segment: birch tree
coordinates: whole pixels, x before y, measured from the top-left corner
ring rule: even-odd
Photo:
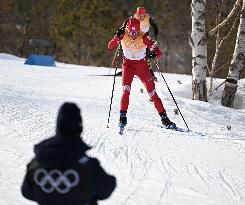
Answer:
[[[220,52],[221,54],[221,49],[225,41],[226,40],[227,40],[230,35],[235,27],[236,23],[238,19],[237,17],[234,21],[232,26],[230,30],[226,36],[222,37],[220,35],[219,29],[218,29],[216,37],[216,44],[214,57],[212,61],[211,67],[211,69],[209,65],[209,70],[210,80],[209,87],[209,92],[210,96],[213,91],[213,81],[215,73],[219,71],[224,65],[217,69],[217,62]],[[231,60],[229,60],[227,64],[226,62],[225,65],[228,64],[226,65],[230,64]]]
[[[240,73],[241,75],[242,70],[244,70],[245,60],[245,0],[243,0],[242,11],[241,9],[240,19],[240,23],[238,29],[235,47],[232,60],[229,69],[228,75],[226,79],[225,87],[223,93],[221,103],[224,106],[229,107],[233,107],[234,100],[236,91],[238,86],[237,83],[240,78]]]
[[[207,0],[192,0],[191,6],[192,24],[192,31],[190,40],[190,44],[192,48],[192,99],[196,100],[207,101],[207,92],[206,81],[207,59],[207,38],[205,26],[206,1]]]

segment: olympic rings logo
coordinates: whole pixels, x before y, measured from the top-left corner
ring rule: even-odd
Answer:
[[[49,171],[49,172],[42,168],[40,168],[35,171],[33,178],[36,184],[41,187],[42,191],[46,193],[51,193],[55,191],[56,191],[61,194],[65,194],[69,192],[70,191],[72,187],[74,187],[79,183],[80,179],[79,175],[78,174],[75,170],[71,169],[69,169],[63,172],[63,174],[60,170],[54,169]]]

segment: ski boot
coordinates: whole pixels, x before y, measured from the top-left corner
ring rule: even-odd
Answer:
[[[121,111],[120,113],[119,126],[118,124],[119,130],[119,134],[121,134],[122,136],[125,127],[127,123],[126,111],[125,113],[125,111]]]
[[[171,129],[175,130],[177,127],[175,123],[171,122],[167,116],[168,115],[164,112],[160,113],[159,114],[161,118],[162,123],[166,128],[167,129]]]

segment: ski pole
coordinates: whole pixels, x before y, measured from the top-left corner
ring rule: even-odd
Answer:
[[[175,102],[175,104],[184,122],[188,130],[190,130],[182,114],[176,101],[167,83],[167,82],[164,77],[160,70],[160,68],[159,63],[155,60],[154,60],[157,67],[159,71],[159,72],[161,75],[166,85],[168,90],[172,97],[174,102]]]
[[[116,52],[116,56],[115,54],[113,60],[117,59],[116,60],[115,65],[116,63],[115,70],[113,81],[113,85],[111,97],[109,112],[107,127],[108,129],[109,127],[110,120],[110,116],[112,105],[113,95],[115,86],[116,74],[116,72],[118,67],[117,63],[118,65],[118,60],[120,48],[120,44],[119,42]]]
[[[111,65],[108,76],[110,74],[111,70],[112,66],[113,68],[116,61],[117,64],[118,59],[117,59],[119,55],[120,43],[119,43],[116,49],[112,60]]]

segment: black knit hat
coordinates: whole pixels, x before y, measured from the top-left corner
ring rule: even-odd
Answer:
[[[82,119],[79,108],[75,103],[65,102],[60,108],[58,113],[57,120],[56,133],[61,136],[70,137],[80,137],[81,134],[83,130]]]

